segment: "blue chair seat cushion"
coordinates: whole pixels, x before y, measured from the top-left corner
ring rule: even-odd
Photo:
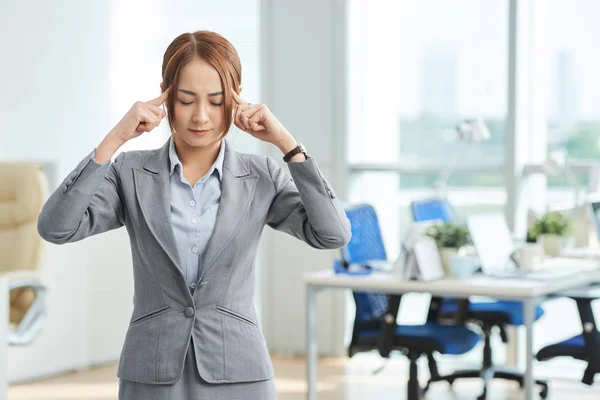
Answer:
[[[567,356],[579,359],[586,360],[589,355],[587,354],[585,341],[583,335],[581,334],[565,340],[561,342],[547,346],[539,350],[535,357],[539,361],[549,360],[555,357]]]
[[[470,302],[469,307],[469,318],[484,322],[500,325],[505,324],[509,324],[515,326],[520,326],[524,324],[524,319],[523,306],[522,302],[516,301],[493,301],[491,302]],[[442,315],[447,315],[455,313],[458,309],[458,302],[454,299],[444,299],[442,306],[440,311]],[[538,306],[535,311],[535,320],[541,318],[544,313],[543,308]]]
[[[402,348],[412,349],[425,352],[437,351],[443,354],[463,354],[469,351],[476,346],[479,340],[478,334],[463,325],[444,325],[433,323],[428,323],[423,325],[397,325],[395,333],[395,346]],[[369,331],[361,332],[360,336],[367,341],[371,340],[378,340],[381,333],[380,329]]]

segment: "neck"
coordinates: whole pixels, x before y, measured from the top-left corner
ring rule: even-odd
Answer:
[[[173,137],[175,149],[184,169],[190,169],[195,171],[202,170],[208,170],[213,165],[217,158],[222,144],[222,140],[219,140],[209,145],[201,147],[194,147],[190,146],[175,135]]]

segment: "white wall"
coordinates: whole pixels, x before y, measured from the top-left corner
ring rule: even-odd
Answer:
[[[136,100],[147,100],[158,95],[162,57],[168,43],[180,33],[204,29],[217,31],[233,42],[242,58],[245,96],[253,102],[259,101],[258,59],[258,1],[239,0],[222,3],[189,0],[172,3],[164,1],[95,1],[59,0],[51,2],[28,0],[17,1],[0,0],[0,52],[3,56],[0,65],[0,76],[5,77],[0,96],[0,161],[43,160],[55,163],[56,179],[62,180],[102,139]],[[75,243],[62,246],[47,244],[43,265],[45,281],[48,287],[48,318],[44,330],[32,346],[8,349],[8,378],[11,383],[118,359],[132,306],[132,276],[130,250],[125,230],[121,229]],[[169,136],[164,123],[158,130],[126,145],[122,150],[158,147]],[[260,152],[261,144],[235,128],[229,133],[235,149],[242,151]]]
[[[108,67],[109,44],[107,36],[109,8],[106,2],[63,1],[52,2],[30,1],[4,1],[1,6],[0,21],[3,31],[0,49],[4,61],[0,64],[0,74],[5,77],[5,89],[0,92],[0,107],[2,111],[2,160],[50,160],[56,163],[56,173],[62,178],[100,141],[102,134],[109,129],[109,95],[106,72]],[[47,245],[44,264],[45,280],[49,289],[47,323],[43,333],[33,346],[8,349],[8,377],[10,381],[85,366],[88,362],[89,337],[87,329],[89,274],[92,264],[89,241],[62,247]],[[121,329],[124,314],[116,311],[115,324]],[[115,258],[112,262],[126,270],[125,261]],[[124,250],[116,249],[116,256]]]
[[[346,149],[346,99],[345,40],[346,2],[342,0],[308,0],[300,2],[277,0],[263,0],[261,6],[261,39],[263,83],[263,99],[297,140],[305,144],[309,153],[313,156],[341,199],[346,199],[345,175]],[[303,243],[286,235],[267,229],[263,243],[263,268],[262,272],[263,318],[265,334],[271,351],[285,353],[303,353],[305,349],[305,294],[302,279],[302,273],[331,267],[333,258],[338,256],[339,251],[321,251],[312,249]],[[322,354],[337,355],[344,353],[344,340],[345,311],[342,293],[327,292],[319,295],[319,346]],[[282,163],[280,151],[270,149],[273,156]]]

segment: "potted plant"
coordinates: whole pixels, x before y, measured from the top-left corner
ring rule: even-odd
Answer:
[[[427,230],[426,234],[434,239],[439,249],[441,260],[447,276],[452,276],[452,270],[450,261],[452,257],[458,255],[461,248],[471,243],[469,232],[466,226],[450,223],[444,223],[446,224],[432,226]]]
[[[569,233],[571,223],[568,217],[563,214],[564,213],[554,211],[556,212],[549,212],[543,215],[542,218],[536,221],[532,229],[532,233],[542,245],[544,250],[545,254],[552,256],[558,256],[563,245],[564,239]]]

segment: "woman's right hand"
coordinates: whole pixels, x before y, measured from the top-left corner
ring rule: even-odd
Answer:
[[[166,115],[165,111],[160,107],[167,99],[170,87],[158,97],[146,102],[137,101],[113,129],[112,133],[118,137],[123,143],[139,136],[145,132],[150,132],[159,125],[161,121]]]

